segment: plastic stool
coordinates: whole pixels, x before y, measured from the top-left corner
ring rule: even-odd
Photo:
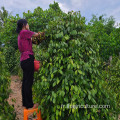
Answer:
[[[31,110],[27,109],[24,109],[24,120],[28,120],[28,116],[32,113],[32,115],[35,111],[37,114],[37,119],[33,119],[36,120],[42,120],[41,113],[40,109],[38,112],[38,108],[35,109],[29,109]]]

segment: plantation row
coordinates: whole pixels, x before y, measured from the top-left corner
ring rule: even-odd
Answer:
[[[30,26],[30,31],[40,32],[38,31],[45,32],[45,40],[38,45],[33,45],[33,49],[35,54],[35,59],[42,61],[42,66],[39,72],[35,73],[35,79],[33,89],[34,97],[34,101],[39,103],[42,114],[42,118],[44,118],[47,120],[88,120],[114,120],[119,113],[120,103],[120,61],[118,56],[120,51],[120,38],[119,34],[120,32],[120,28],[115,28],[114,25],[115,21],[114,21],[113,17],[106,18],[103,16],[98,17],[94,16],[88,24],[86,24],[86,18],[81,16],[80,12],[68,12],[67,14],[62,11],[56,2],[49,5],[49,9],[44,11],[39,7],[33,10],[34,12],[23,13],[23,17],[27,20]],[[20,19],[19,15],[14,16],[5,14],[6,15],[1,23],[0,32],[0,44],[1,46],[0,59],[2,62],[0,68],[1,73],[0,80],[0,85],[2,86],[0,89],[0,110],[2,113],[2,115],[0,111],[0,119],[4,118],[3,114],[7,116],[6,120],[14,120],[15,116],[13,107],[10,107],[6,101],[9,95],[8,87],[10,82],[9,77],[10,73],[13,74],[17,74],[21,76],[21,69],[19,65],[19,59],[20,55],[17,44],[16,23]],[[77,105],[109,105],[111,108],[86,108],[60,107],[63,106],[67,106],[68,104],[72,106]],[[110,56],[113,56],[113,60],[110,64],[108,60]],[[10,112],[7,113],[8,107]]]

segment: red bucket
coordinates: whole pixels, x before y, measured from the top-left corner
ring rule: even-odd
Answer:
[[[34,60],[34,71],[38,71],[40,67],[40,61]]]

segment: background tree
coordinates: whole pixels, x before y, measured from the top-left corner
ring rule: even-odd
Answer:
[[[5,22],[5,20],[8,16],[8,11],[3,7],[1,7],[0,14],[0,33],[2,31],[4,22]],[[0,51],[2,46],[1,46],[3,43],[1,39],[0,41]],[[1,38],[1,34],[0,37]]]
[[[5,9],[4,5],[2,8],[1,6],[0,15],[0,27],[3,27],[4,21],[5,23],[5,18],[7,18],[9,14],[8,15],[8,11]]]
[[[115,25],[115,21],[113,17],[112,16],[108,18],[105,18],[105,15],[102,15],[98,17],[94,15],[93,16],[93,17],[90,22],[89,21],[87,28],[88,26],[89,31],[94,34],[95,41],[100,45],[100,55],[102,60],[107,62],[109,58],[109,57],[113,55],[118,56],[119,52],[118,53],[119,45],[117,41],[120,41],[120,39],[115,39],[115,33],[117,29],[116,27],[115,29],[114,23]]]

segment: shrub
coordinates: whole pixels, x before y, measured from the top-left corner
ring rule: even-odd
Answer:
[[[57,16],[51,21],[49,23],[46,27],[46,43],[48,47],[42,49],[42,43],[40,48],[41,48],[40,52],[37,52],[37,56],[39,53],[43,62],[43,66],[40,70],[36,77],[36,81],[33,88],[35,95],[35,100],[40,103],[39,109],[41,107],[43,118],[52,120],[57,119],[61,120],[65,119],[72,120],[84,120],[88,119],[95,120],[102,120],[100,119],[113,120],[115,115],[109,114],[116,110],[116,103],[115,94],[111,95],[107,90],[103,88],[105,82],[101,77],[99,69],[100,62],[99,55],[99,47],[92,36],[86,29],[85,21],[84,17],[81,17],[80,13],[72,12],[62,16]],[[75,105],[87,105],[85,104],[92,105],[110,105],[110,108],[103,109],[97,108],[92,108],[94,109],[86,108],[84,109],[69,107]]]
[[[113,59],[110,65],[108,66],[106,66],[106,68],[103,72],[103,74],[106,80],[107,85],[107,89],[112,90],[112,93],[116,93],[117,97],[117,105],[119,109],[120,107],[120,59],[117,57],[113,57]]]
[[[5,61],[4,61],[5,59],[1,51],[0,54],[0,119],[2,120],[6,119],[4,120],[15,120],[15,117],[16,115],[14,111],[14,107],[9,105],[7,101],[7,100],[9,96],[10,91],[9,89],[10,81],[9,77],[10,79],[10,75],[7,69],[6,68]]]
[[[17,72],[15,68],[18,62],[16,61],[18,58],[19,57],[15,55],[16,51],[17,50],[18,50],[17,40],[17,36],[16,31],[17,20],[21,18],[17,15],[15,17],[11,15],[9,17],[5,19],[6,23],[5,21],[4,26],[0,34],[1,40],[3,44],[4,42],[3,54],[4,52],[6,65],[10,73],[11,71],[12,75],[13,73],[16,74]]]

